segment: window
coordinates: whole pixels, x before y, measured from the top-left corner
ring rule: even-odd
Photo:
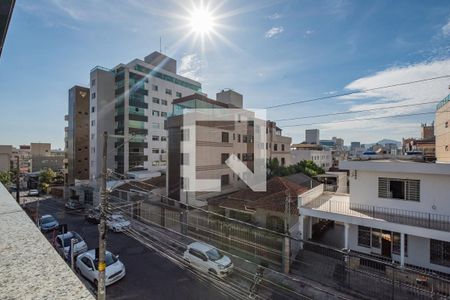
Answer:
[[[182,93],[180,92],[176,92],[176,96],[177,98],[181,98],[182,97]]]
[[[281,165],[284,166],[285,164],[285,159],[283,156],[281,159]]]
[[[247,143],[248,141],[248,136],[247,135],[243,135],[242,137],[242,141],[243,143]]]
[[[92,79],[91,84],[91,86],[95,86],[96,81],[94,80],[96,79]]]
[[[378,197],[382,198],[407,200],[414,201],[420,201],[420,180],[390,178],[378,177]]]
[[[447,144],[445,147],[445,151],[448,151],[449,147]]]
[[[155,97],[153,97],[152,100],[153,103],[158,104],[160,103],[160,99]]]
[[[152,148],[152,153],[155,154],[159,154],[159,149],[157,148]]]
[[[371,229],[368,227],[362,226],[358,226],[358,245],[361,246],[366,247],[370,247],[371,243],[370,244],[371,233]]]
[[[180,165],[189,165],[189,154],[187,153],[180,153]]]
[[[372,228],[372,233],[371,238],[372,238],[371,242],[371,246],[374,248],[378,248],[379,250],[381,243],[381,231],[380,229]]]
[[[180,185],[181,189],[186,189],[187,191],[189,184],[189,180],[188,180],[189,178],[184,177],[180,177]]]
[[[221,156],[221,164],[226,164],[225,162],[228,158],[229,157],[229,153],[222,153]]]
[[[152,123],[152,128],[157,129],[161,128],[160,127],[160,124],[155,122]]]
[[[430,263],[436,264],[444,266],[450,267],[450,242],[447,242],[438,240],[430,239]]]
[[[160,139],[162,141],[167,141],[167,137],[163,136],[161,136]]]
[[[167,106],[167,100],[161,99],[161,105],[163,105]]]
[[[88,258],[87,257],[83,257],[81,260],[88,268],[93,269],[92,261]]]
[[[235,140],[235,133],[233,133],[233,140]]]
[[[276,144],[274,144],[274,151],[278,151],[278,145]]]
[[[392,253],[400,255],[401,243],[401,238],[400,233],[396,232],[392,232]],[[405,255],[407,255],[407,236],[405,233],[404,237],[405,241]]]
[[[159,141],[159,136],[157,136],[153,135],[152,138],[153,141]]]
[[[152,90],[154,91],[158,91],[158,86],[156,85],[152,85]]]
[[[93,140],[95,138],[95,134],[91,134],[91,139]]]
[[[159,111],[153,110],[152,112],[152,116],[157,116],[158,118],[160,114]]]
[[[95,120],[92,120],[91,122],[91,126],[95,126]]]
[[[445,128],[448,128],[448,122],[449,124],[448,120],[446,123],[445,121]]]
[[[238,140],[236,141],[240,142],[241,140],[241,135],[239,133],[237,137],[238,137]]]
[[[285,151],[285,145],[283,144],[281,144],[281,151]]]
[[[91,108],[91,112],[94,113],[95,111],[95,107],[94,106]]]
[[[229,133],[227,132],[222,132],[222,142],[228,143],[229,141]]]
[[[221,175],[221,185],[222,187],[228,185],[229,185],[229,175],[227,174],[225,175]]]
[[[180,135],[181,141],[189,141],[189,129],[182,129],[181,132],[181,137]]]
[[[91,96],[92,99],[95,99],[96,98],[96,94],[94,91]]]
[[[167,112],[161,112],[161,117],[165,117],[166,119],[167,115]]]
[[[172,90],[171,89],[167,89],[166,87],[165,93],[168,95],[172,95]]]

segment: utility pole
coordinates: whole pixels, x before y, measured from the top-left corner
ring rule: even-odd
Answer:
[[[284,228],[285,235],[284,236],[282,246],[283,244],[282,255],[282,263],[283,273],[287,274],[289,273],[290,265],[290,238],[289,234],[290,224],[290,194],[291,193],[287,192],[285,201],[285,205]]]
[[[70,257],[71,267],[73,271],[74,269],[74,248],[75,240],[73,237],[70,242]]]
[[[100,195],[101,199],[100,208],[99,240],[98,274],[99,274],[98,281],[98,285],[97,300],[106,300],[105,272],[106,266],[105,259],[106,253],[106,216],[107,194],[106,186],[107,166],[107,145],[108,133],[105,131],[103,134],[103,149],[101,183],[101,188]]]
[[[20,173],[19,156],[17,156],[17,166],[16,183],[16,200],[19,205],[20,205]]]

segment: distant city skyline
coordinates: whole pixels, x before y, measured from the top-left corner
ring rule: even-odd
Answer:
[[[64,148],[64,117],[67,113],[68,89],[77,84],[89,86],[89,71],[97,65],[113,68],[118,62],[126,63],[136,57],[141,58],[159,48],[162,37],[161,50],[178,61],[179,73],[201,82],[204,92],[211,96],[224,88],[231,88],[242,94],[247,108],[259,108],[345,92],[450,74],[450,6],[447,1],[434,1],[433,5],[420,1],[388,1],[364,2],[336,0],[313,3],[302,1],[277,1],[274,5],[268,2],[226,1],[219,8],[214,1],[207,2],[213,12],[214,32],[202,41],[198,36],[188,34],[187,19],[193,8],[175,2],[145,1],[98,1],[92,2],[47,0],[17,2],[0,61],[0,85],[2,104],[0,142],[4,144],[20,145],[38,141],[51,143],[54,148]],[[373,143],[384,138],[401,141],[401,137],[420,137],[420,124],[434,120],[434,114],[397,118],[333,123],[329,122],[360,118],[374,118],[403,114],[414,114],[435,111],[435,104],[417,105],[418,103],[439,101],[449,93],[450,79],[442,79],[429,82],[271,109],[267,116],[272,120],[346,111],[355,111],[399,105],[404,107],[353,114],[277,122],[285,134],[292,137],[293,143],[303,142],[305,129],[318,127],[322,139],[343,138],[347,146],[352,141]],[[286,126],[320,122],[320,125],[291,127]],[[203,23],[193,25],[202,27]]]

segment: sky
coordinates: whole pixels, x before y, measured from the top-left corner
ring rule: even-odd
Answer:
[[[33,142],[51,142],[53,148],[64,148],[64,116],[68,109],[68,89],[75,85],[88,85],[90,69],[98,65],[110,68],[143,57],[160,48],[160,36],[162,41],[162,52],[178,60],[178,72],[202,83],[203,91],[213,98],[217,92],[225,88],[230,88],[244,95],[244,107],[249,108],[264,108],[276,105],[450,74],[450,1],[365,1],[331,0],[315,1],[285,0],[158,1],[154,0],[23,0],[17,1],[0,61],[0,144],[18,145]],[[403,137],[420,137],[420,123],[433,122],[436,103],[449,93],[450,78],[449,78],[269,109],[266,114],[296,143],[303,141],[305,128],[320,128],[320,139],[330,139],[334,136],[343,138],[348,145],[352,141],[372,143],[384,138],[399,140]],[[214,21],[214,31],[204,36],[190,33],[189,20],[193,7],[208,7]],[[303,119],[308,116],[369,109],[379,109],[366,112]],[[410,113],[411,116],[383,118]],[[294,118],[298,120],[276,121]]]

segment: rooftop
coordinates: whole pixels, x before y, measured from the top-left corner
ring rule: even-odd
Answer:
[[[424,174],[443,175],[450,175],[450,164],[440,164],[424,162],[418,162],[410,160],[392,159],[376,159],[372,160],[363,160],[341,161],[338,168],[345,170],[359,170],[368,171],[383,172],[406,173]]]
[[[0,257],[0,287],[2,299],[95,299],[55,250],[35,225],[7,191],[0,183]]]

